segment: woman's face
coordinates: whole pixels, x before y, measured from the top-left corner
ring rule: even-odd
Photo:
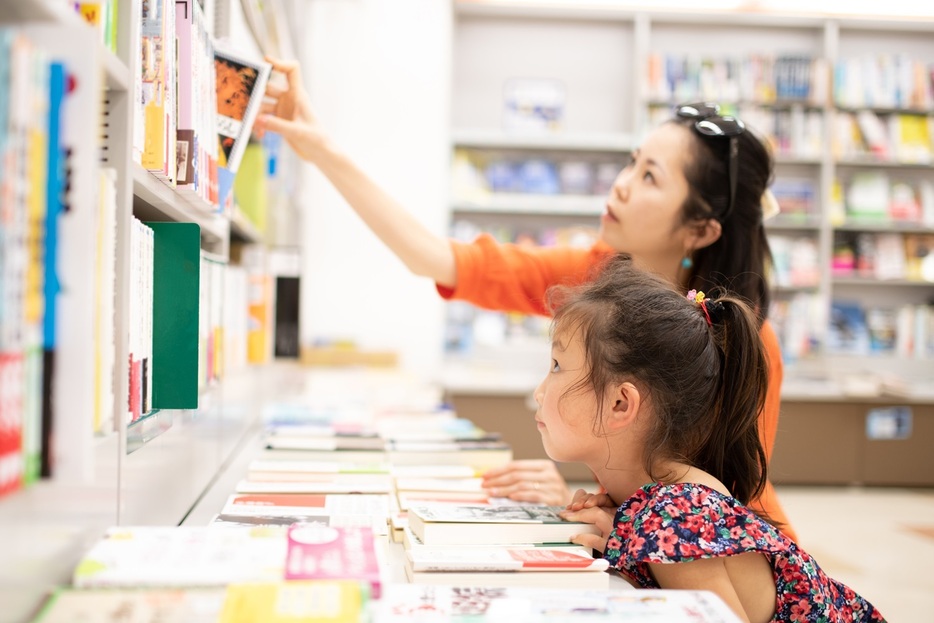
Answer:
[[[689,186],[684,171],[690,155],[693,138],[688,129],[676,124],[663,124],[649,134],[643,144],[633,154],[633,160],[617,176],[606,203],[606,211],[601,218],[600,236],[602,240],[618,251],[630,253],[637,262],[651,270],[666,272],[676,265],[691,246],[687,238],[689,231],[681,222],[682,207],[689,194]]]

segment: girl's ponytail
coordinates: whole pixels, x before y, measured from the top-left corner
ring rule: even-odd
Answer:
[[[712,339],[719,355],[720,371],[707,438],[700,446],[695,460],[700,468],[718,476],[736,498],[745,504],[757,498],[767,482],[767,459],[759,437],[758,424],[759,415],[764,405],[767,383],[767,359],[759,334],[759,321],[748,303],[736,298],[724,297],[715,300],[705,299],[699,303],[709,320]]]

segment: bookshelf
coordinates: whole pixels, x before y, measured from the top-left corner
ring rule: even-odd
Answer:
[[[527,235],[535,218],[540,226],[596,226],[595,216],[603,210],[602,191],[582,195],[565,192],[565,164],[598,166],[621,163],[646,130],[670,115],[671,106],[678,101],[714,99],[733,109],[774,146],[776,191],[784,212],[765,227],[776,248],[787,246],[779,238],[812,245],[814,284],[787,283],[787,276],[775,276],[777,306],[789,306],[794,298],[808,297],[813,314],[802,327],[776,326],[783,335],[788,363],[825,356],[831,302],[856,287],[874,290],[873,295],[887,304],[919,304],[934,299],[934,283],[910,277],[874,280],[855,275],[842,276],[831,270],[835,239],[841,232],[927,236],[934,223],[934,196],[928,197],[929,212],[906,218],[885,218],[859,222],[835,193],[845,193],[859,172],[882,173],[891,180],[919,190],[930,177],[934,160],[934,104],[931,100],[930,69],[934,56],[931,20],[878,20],[831,16],[698,11],[689,13],[606,7],[576,7],[571,3],[455,2],[452,73],[452,186],[450,208],[455,235],[487,230],[502,238]],[[885,153],[855,153],[841,145],[845,115],[874,115],[890,132],[897,129],[892,119],[901,116],[921,117],[927,125],[927,142],[913,159],[899,158],[894,145]],[[515,131],[508,106],[510,81],[529,78],[563,87],[563,116],[557,130]],[[904,98],[905,86],[875,74],[851,77],[868,87],[899,89],[897,97],[882,92],[855,101],[843,70],[856,59],[857,68],[875,64],[918,71],[908,61],[921,62],[924,97]],[[805,331],[807,343],[793,345],[787,341]],[[470,356],[454,347],[451,357]]]
[[[0,522],[4,546],[0,548],[0,601],[4,620],[24,620],[51,587],[65,583],[79,555],[109,525],[178,525],[192,508],[254,425],[258,410],[249,397],[221,382],[221,322],[246,326],[246,287],[231,288],[241,299],[224,296],[231,240],[265,245],[265,233],[237,210],[231,217],[193,191],[174,186],[142,166],[134,155],[135,67],[140,66],[140,0],[116,0],[115,36],[111,45],[66,2],[56,0],[0,3],[0,30],[22,36],[45,55],[45,65],[62,62],[73,79],[73,90],[62,99],[61,145],[69,148],[66,209],[57,219],[57,275],[62,287],[55,299],[54,371],[51,383],[51,475],[0,497]],[[184,242],[163,244],[162,260],[176,271],[174,277],[155,265],[156,310],[163,304],[154,334],[162,321],[163,335],[155,340],[162,349],[162,406],[155,397],[150,411],[138,420],[127,422],[132,327],[138,317],[132,310],[134,248],[130,243],[135,218],[164,233],[184,230]],[[112,218],[112,283],[100,275],[101,242],[107,218]],[[243,386],[249,370],[232,368],[224,377]],[[207,308],[204,297],[208,295],[213,315],[204,325],[197,315]],[[231,19],[230,1],[208,3]],[[104,216],[102,196],[113,199],[110,217]],[[172,349],[172,343],[186,351],[184,367]],[[241,36],[236,27],[225,25],[230,42]],[[239,332],[238,351],[246,351],[247,332]],[[204,339],[214,339],[209,355],[204,355]],[[214,358],[207,374],[205,357]],[[110,341],[100,338],[106,325]],[[102,356],[113,367],[101,366]]]
[[[865,310],[932,307],[934,283],[908,272],[880,277],[865,270],[841,275],[834,254],[842,236],[897,244],[926,243],[934,225],[931,198],[911,218],[861,217],[848,205],[847,190],[865,174],[885,176],[890,186],[903,183],[921,197],[934,169],[934,106],[930,74],[934,63],[934,22],[930,19],[884,19],[804,14],[581,6],[574,3],[480,2],[454,2],[451,94],[451,234],[467,239],[484,230],[501,239],[529,237],[544,228],[596,227],[603,204],[599,191],[583,197],[566,194],[560,183],[561,164],[572,161],[621,163],[647,130],[669,116],[673,103],[709,99],[727,105],[774,145],[776,193],[784,211],[765,225],[776,256],[772,317],[786,357],[782,429],[775,464],[776,482],[821,482],[822,474],[833,474],[833,482],[934,483],[934,471],[915,462],[931,420],[929,380],[934,372],[934,351],[871,350],[856,354],[828,349],[835,301],[853,302]],[[535,407],[528,402],[546,352],[544,326],[455,304],[448,305],[443,384],[459,412],[488,428],[498,426],[523,458],[541,457],[541,451],[524,443],[522,425]],[[563,115],[559,130],[524,133],[510,130],[507,84],[518,77],[563,85]],[[922,63],[927,96],[914,100],[886,92],[856,100],[841,71],[849,63],[892,67],[906,59]],[[899,401],[913,405],[916,437],[911,441],[867,439],[865,409]],[[536,192],[517,192],[494,163],[509,161],[519,168],[530,159],[551,163],[559,182]],[[906,153],[890,141],[872,149],[845,141],[849,133],[871,131],[873,123],[889,136],[909,135],[901,126],[926,126],[926,144]],[[851,380],[889,374],[900,377],[909,394],[866,396],[853,389]],[[796,440],[833,430],[852,441],[819,461],[799,461],[812,448]],[[770,64],[771,90],[755,82],[730,79],[774,56],[784,65]],[[667,62],[696,71],[706,66],[705,80],[665,81]],[[891,89],[897,70],[852,79]],[[810,429],[814,415],[823,413],[833,425]],[[853,469],[840,470],[831,465],[841,455]],[[878,121],[859,127],[857,119],[871,116]],[[891,458],[887,472],[878,456]]]

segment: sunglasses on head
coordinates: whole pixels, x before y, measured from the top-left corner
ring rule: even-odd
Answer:
[[[722,222],[728,218],[734,207],[738,172],[737,171],[738,141],[736,137],[745,131],[745,124],[739,119],[732,116],[720,116],[720,106],[716,103],[704,102],[680,105],[676,110],[677,117],[696,120],[692,127],[701,135],[711,137],[726,137],[730,138],[729,169],[730,200],[727,209],[717,218]]]

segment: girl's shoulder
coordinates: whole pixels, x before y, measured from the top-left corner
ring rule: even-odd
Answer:
[[[674,562],[699,558],[728,556],[746,552],[773,553],[786,550],[792,543],[781,533],[734,498],[707,485],[694,482],[680,482],[671,484],[651,483],[641,488],[618,509],[616,519],[616,536],[634,558],[646,562]]]

